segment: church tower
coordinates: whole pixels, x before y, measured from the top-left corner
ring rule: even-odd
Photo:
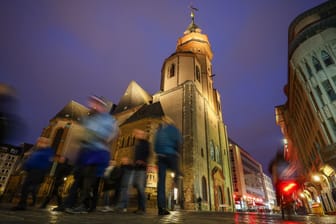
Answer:
[[[153,102],[160,102],[165,115],[173,119],[175,123],[182,133],[184,142],[181,157],[181,167],[184,174],[180,195],[185,209],[195,209],[197,199],[202,198],[202,210],[220,211],[223,210],[230,211],[234,211],[234,205],[228,148],[228,140],[226,128],[223,122],[221,108],[220,96],[216,89],[213,88],[213,82],[212,63],[213,54],[208,38],[195,23],[195,8],[192,8],[191,15],[191,22],[184,33],[184,35],[178,39],[175,52],[168,57],[163,63],[161,74],[161,82],[160,91],[153,96]]]

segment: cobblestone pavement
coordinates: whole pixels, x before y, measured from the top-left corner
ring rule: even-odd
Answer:
[[[50,207],[47,209],[30,208],[25,211],[11,211],[9,206],[0,205],[0,224],[24,224],[28,223],[35,224],[106,224],[140,224],[165,223],[210,224],[220,223],[231,224],[251,223],[254,224],[301,224],[305,223],[314,224],[327,224],[336,223],[336,216],[325,216],[321,217],[313,216],[299,216],[291,217],[291,221],[283,221],[280,215],[270,215],[260,214],[212,212],[180,211],[172,211],[170,215],[164,216],[158,216],[156,210],[150,210],[144,215],[138,215],[131,212],[122,213],[103,213],[98,211],[86,214],[69,214],[61,212],[53,212]]]

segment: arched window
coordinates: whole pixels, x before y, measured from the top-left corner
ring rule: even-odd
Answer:
[[[213,141],[212,139],[210,142],[210,156],[211,160],[215,160],[215,151]]]
[[[334,62],[333,60],[328,53],[324,50],[322,50],[321,53],[321,57],[324,62],[325,65],[328,66],[335,63]]]
[[[224,200],[222,188],[219,186],[218,185],[217,191],[218,203],[219,205],[224,204]]]
[[[222,152],[219,148],[218,150],[218,164],[219,162],[222,166],[223,161],[222,156]]]
[[[305,62],[305,66],[308,74],[310,79],[312,76],[313,78],[313,74],[311,69],[307,62]]]
[[[64,128],[59,128],[56,132],[55,136],[52,143],[52,148],[56,150],[56,153],[58,148],[58,147],[60,143],[64,132]]]
[[[169,68],[169,78],[170,78],[175,76],[175,72],[176,68],[175,70],[175,65],[176,64],[172,63]]]
[[[313,55],[312,60],[313,64],[317,73],[318,72],[323,69],[322,68],[320,61],[314,56]]]
[[[328,81],[330,80],[325,80],[327,81],[322,82],[322,84],[330,100],[331,101],[335,101],[336,99],[336,94],[330,82]]]
[[[215,150],[215,161],[218,162],[219,162],[219,153],[220,155],[218,147],[216,145]]]
[[[198,82],[200,82],[200,69],[198,65],[196,65],[195,72],[195,77]]]
[[[202,197],[204,201],[208,201],[207,188],[207,182],[205,177],[203,175],[202,180]]]

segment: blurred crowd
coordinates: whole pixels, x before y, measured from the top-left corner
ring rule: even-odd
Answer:
[[[76,214],[88,213],[96,210],[100,195],[99,185],[103,184],[102,192],[103,206],[100,212],[128,212],[129,190],[133,187],[137,190],[137,209],[133,212],[137,214],[145,214],[147,197],[145,193],[147,177],[147,172],[150,149],[149,135],[146,131],[139,129],[134,129],[133,134],[135,141],[132,157],[122,157],[118,162],[111,157],[110,148],[111,142],[119,135],[119,127],[115,118],[110,114],[108,102],[102,97],[90,96],[88,102],[90,110],[89,114],[81,123],[84,133],[79,141],[80,147],[76,161],[72,164],[65,155],[57,154],[50,139],[46,137],[39,137],[32,149],[28,152],[22,166],[22,170],[25,174],[22,184],[19,202],[11,209],[15,211],[25,210],[30,206],[36,206],[37,193],[43,182],[49,177],[52,183],[48,192],[38,207],[44,210],[54,198],[57,206],[52,210]],[[164,118],[156,133],[153,144],[157,156],[158,168],[158,193],[157,199],[159,216],[170,214],[166,207],[167,202],[165,192],[166,171],[171,170],[176,173],[177,180],[181,175],[178,165],[180,147],[182,142],[182,136],[171,120]],[[5,142],[14,136],[21,124],[17,123],[15,112],[15,93],[13,89],[5,85],[0,86],[1,143]],[[74,178],[65,198],[63,192],[65,179],[70,175]],[[31,195],[31,203],[28,204],[29,195]]]

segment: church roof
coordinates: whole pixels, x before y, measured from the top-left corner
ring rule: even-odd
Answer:
[[[160,118],[165,115],[164,114],[162,107],[160,102],[158,102],[151,104],[147,105],[147,104],[144,105],[136,112],[123,123],[124,124],[130,123],[136,121],[147,118]]]
[[[131,81],[126,90],[113,112],[113,114],[122,112],[123,111],[130,109],[143,104],[150,104],[152,101],[152,96],[149,94],[134,81]]]
[[[78,121],[82,120],[82,118],[88,115],[89,109],[86,107],[72,100],[61,110],[50,120],[53,120],[59,118],[61,118],[70,119],[74,121]]]

